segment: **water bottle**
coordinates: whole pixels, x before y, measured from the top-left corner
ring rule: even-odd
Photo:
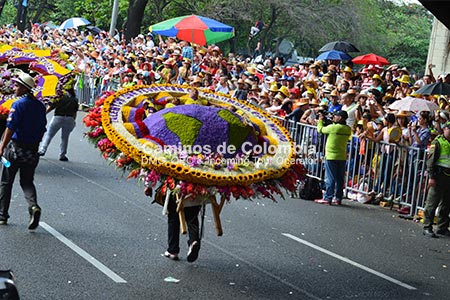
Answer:
[[[2,155],[1,160],[1,161],[6,168],[9,168],[11,164],[10,161],[9,161],[4,157]]]

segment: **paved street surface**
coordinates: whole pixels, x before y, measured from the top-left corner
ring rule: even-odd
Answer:
[[[450,299],[448,288],[450,281],[450,238],[431,239],[423,237],[420,224],[398,218],[395,212],[384,208],[347,202],[341,207],[322,206],[309,201],[288,198],[273,204],[270,200],[234,201],[224,206],[221,216],[224,233],[222,237],[216,236],[211,211],[208,206],[205,222],[205,232],[199,259],[191,264],[186,261],[187,237],[181,237],[181,261],[171,261],[161,255],[166,249],[166,218],[162,215],[160,207],[143,195],[143,188],[133,180],[127,180],[101,157],[98,151],[83,138],[84,127],[81,112],[69,146],[69,162],[60,162],[58,158],[59,136],[55,137],[37,170],[35,182],[38,190],[38,199],[43,211],[40,227],[32,234],[25,228],[28,221],[26,204],[17,177],[14,189],[9,225],[0,227],[0,269],[11,268],[16,273],[21,299],[31,300],[93,299],[97,300],[156,299]]]

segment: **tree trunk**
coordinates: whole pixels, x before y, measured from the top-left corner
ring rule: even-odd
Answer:
[[[6,5],[6,0],[0,0],[0,16],[1,16],[5,3]]]
[[[149,0],[129,0],[128,15],[125,30],[125,38],[128,42],[132,38],[136,36],[140,33],[140,28],[141,26],[145,8]]]
[[[32,23],[35,23],[39,21],[41,15],[44,11],[47,5],[47,0],[42,0],[37,10],[35,15],[32,20]]]

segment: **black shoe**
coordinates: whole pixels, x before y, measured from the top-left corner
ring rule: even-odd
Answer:
[[[45,155],[45,151],[40,150],[39,152],[38,150],[38,155],[40,156],[44,156]]]
[[[0,219],[0,225],[7,225],[7,219]]]
[[[31,215],[28,227],[29,230],[33,230],[37,228],[38,227],[41,213],[41,209],[37,206],[33,206],[31,209]]]
[[[438,238],[438,236],[434,233],[432,229],[424,229],[423,231],[423,235],[433,238]]]
[[[198,241],[194,241],[190,246],[189,249],[187,256],[187,261],[190,262],[194,262],[196,259],[197,261],[199,251],[200,249],[200,245]]]
[[[59,159],[61,161],[68,161],[68,159],[65,155],[61,155]]]
[[[450,231],[447,229],[443,229],[445,230],[437,230],[436,232],[437,234],[445,236],[450,237]]]

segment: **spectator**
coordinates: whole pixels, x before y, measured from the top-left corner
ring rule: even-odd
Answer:
[[[401,137],[401,129],[396,126],[396,118],[394,114],[388,113],[384,118],[384,124],[385,126],[378,135],[374,137],[366,136],[369,140],[376,142],[380,142],[382,140],[387,144],[381,145],[381,151],[380,168],[377,180],[373,190],[369,195],[374,196],[377,201],[381,201],[386,194],[383,193],[390,190],[389,187],[390,187],[395,157],[395,149],[387,143],[398,143]],[[384,191],[381,192],[382,186]],[[396,134],[391,134],[391,132]],[[394,140],[393,135],[395,138]]]
[[[326,190],[323,199],[314,200],[317,203],[330,205],[332,201],[337,205],[341,205],[342,201],[343,195],[347,149],[347,144],[351,134],[351,128],[345,123],[348,116],[346,111],[341,110],[334,114],[333,119],[333,124],[324,127],[323,124],[325,116],[322,114],[319,115],[319,119],[317,127],[318,132],[328,136],[325,151],[325,180]]]

